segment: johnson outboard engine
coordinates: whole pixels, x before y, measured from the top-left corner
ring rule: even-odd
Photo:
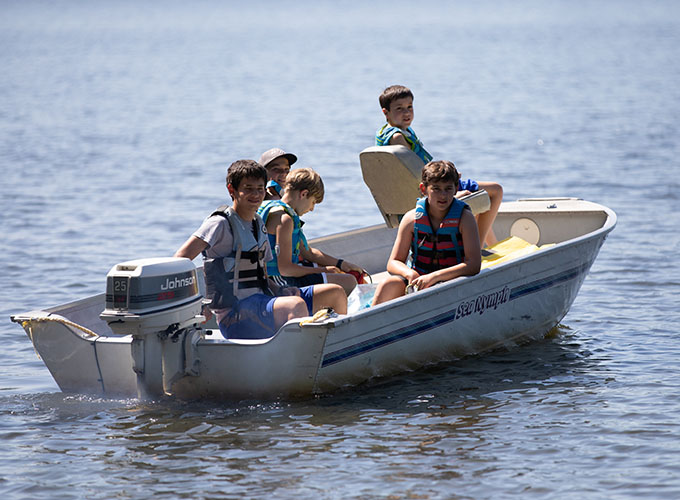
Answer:
[[[106,296],[106,309],[99,315],[117,335],[132,335],[131,353],[133,358],[133,367],[137,375],[138,394],[140,398],[145,398],[172,394],[172,383],[185,376],[198,375],[199,360],[196,351],[196,345],[202,334],[200,326],[206,319],[201,315],[204,298],[200,295],[196,267],[190,259],[173,257],[134,260],[115,265],[107,275]]]

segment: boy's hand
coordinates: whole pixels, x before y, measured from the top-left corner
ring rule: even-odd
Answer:
[[[427,288],[439,282],[439,280],[435,273],[430,273],[418,277],[409,282],[420,290]]]
[[[462,190],[456,192],[455,197],[457,199],[459,199],[465,196],[472,194],[472,192],[468,190]]]
[[[412,268],[408,268],[408,270],[405,277],[408,281],[408,284],[411,284],[419,278],[420,278],[420,274]]]
[[[211,310],[207,305],[203,305],[201,314],[205,317],[205,322],[209,321],[213,316],[213,314]]]

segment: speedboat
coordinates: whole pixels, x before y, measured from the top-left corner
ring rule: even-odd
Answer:
[[[477,275],[457,278],[370,308],[365,299],[345,315],[329,312],[286,322],[270,339],[225,339],[216,324],[201,316],[204,285],[201,270],[187,259],[163,257],[131,261],[115,265],[107,277],[106,292],[46,309],[12,315],[11,320],[22,326],[62,392],[114,398],[243,399],[304,398],[360,384],[374,378],[388,376],[542,338],[567,314],[605,239],[616,224],[616,213],[603,205],[575,198],[534,198],[502,203],[492,229],[500,242],[484,250],[482,270]],[[406,147],[393,146],[368,148],[359,155],[363,174],[386,223],[325,236],[311,241],[312,246],[363,265],[375,285],[383,277],[401,215],[414,206],[422,163]],[[485,199],[476,194],[470,205],[484,210]],[[366,292],[370,285],[358,285],[356,292]]]

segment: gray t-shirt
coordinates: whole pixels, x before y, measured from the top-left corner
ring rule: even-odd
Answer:
[[[229,223],[226,218],[218,215],[212,215],[205,219],[197,231],[192,235],[204,241],[209,245],[205,251],[207,258],[212,258],[225,257],[232,253],[233,247],[233,237]],[[252,221],[245,222],[237,213],[233,220],[237,224],[241,224],[244,230],[252,231]],[[266,246],[266,256],[267,262],[273,258],[268,240]],[[256,215],[258,222],[258,226],[266,233],[266,229],[259,215]]]
[[[205,255],[209,258],[227,257],[233,252],[233,236],[229,222],[225,217],[218,215],[212,215],[205,219],[199,228],[192,235],[206,242],[209,246],[205,250]],[[237,215],[231,219],[237,224],[241,224],[241,229],[252,232],[252,221],[247,222]],[[213,309],[213,311],[219,324],[231,309]],[[268,238],[266,244],[265,256],[267,261],[273,258]],[[256,215],[258,225],[266,234],[266,228],[259,215]],[[233,265],[233,259],[225,259],[225,267],[230,269]]]

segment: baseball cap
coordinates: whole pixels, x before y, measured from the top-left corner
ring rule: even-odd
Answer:
[[[294,164],[297,160],[297,157],[291,153],[287,153],[283,150],[279,148],[274,148],[262,153],[258,163],[266,168],[269,163],[278,158],[283,157],[287,158],[290,165]]]

